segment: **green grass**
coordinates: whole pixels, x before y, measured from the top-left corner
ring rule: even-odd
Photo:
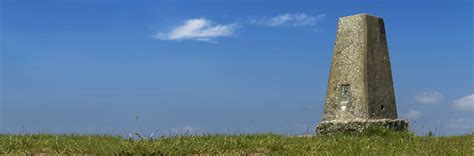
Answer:
[[[355,155],[355,154],[366,155],[474,155],[474,135],[454,136],[446,137],[416,136],[411,133],[398,133],[383,131],[374,131],[366,134],[352,135],[316,136],[303,137],[269,134],[227,135],[216,134],[202,135],[170,136],[151,139],[132,140],[116,136],[84,135],[61,135],[43,134],[21,135],[4,135],[0,134],[0,154],[35,154],[39,153],[62,154],[147,154],[151,155],[158,154],[172,155],[193,154],[227,154],[231,155],[254,154],[262,153],[267,154],[304,155]]]

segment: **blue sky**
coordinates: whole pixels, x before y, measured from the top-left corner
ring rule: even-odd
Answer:
[[[197,133],[216,132],[233,133],[242,132],[246,133],[261,132],[293,133],[313,132],[321,118],[337,25],[338,17],[361,13],[368,13],[384,18],[391,61],[399,118],[409,118],[413,130],[422,135],[430,130],[442,135],[456,135],[474,131],[473,28],[473,1],[393,1],[275,1],[271,3],[263,0],[225,1],[210,0],[196,1],[148,0],[143,1],[131,0],[114,1],[110,0],[1,0],[1,61],[0,132],[17,133],[49,132],[54,133],[98,133],[121,134],[137,131],[148,135],[158,130],[160,134],[190,132]]]

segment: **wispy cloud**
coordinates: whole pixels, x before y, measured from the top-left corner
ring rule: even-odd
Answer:
[[[221,24],[217,24],[204,18],[199,18],[195,19],[190,19],[186,21],[181,25],[177,26],[167,33],[156,33],[153,37],[157,39],[164,40],[177,40],[175,41],[190,39],[190,40],[207,41],[211,41],[211,39],[219,37],[232,36],[237,28],[237,24],[229,24],[225,25]]]
[[[415,95],[415,100],[419,102],[419,103],[426,104],[436,104],[440,102],[444,99],[444,97],[441,93],[434,91],[428,91],[426,92],[422,92]]]
[[[471,94],[454,101],[453,104],[454,107],[461,110],[474,110],[474,94]]]
[[[271,17],[266,17],[259,19],[252,20],[251,23],[253,24],[272,27],[281,26],[314,26],[316,25],[326,17],[326,14],[320,14],[315,16],[309,15],[305,13],[287,13],[283,14]]]
[[[411,119],[416,119],[420,118],[423,114],[422,112],[416,110],[410,109],[409,108],[408,112],[401,116]]]
[[[205,18],[196,18],[194,19],[189,19],[185,21],[182,24],[172,28],[167,32],[158,32],[153,34],[153,38],[163,40],[181,41],[182,40],[193,40],[202,41],[215,42],[214,38],[223,37],[227,37],[235,35],[236,30],[242,26],[238,23],[226,24],[219,24]],[[286,26],[315,26],[326,17],[326,14],[320,14],[315,16],[304,13],[286,13],[281,15],[259,18],[245,22],[241,22],[245,25],[250,26],[265,26],[269,27]]]
[[[195,134],[197,130],[196,128],[189,126],[184,126],[186,127],[176,128],[171,129],[171,133],[174,134]]]
[[[463,118],[457,118],[449,119],[449,120],[445,122],[446,126],[446,127],[451,128],[456,128],[470,130],[471,133],[474,126],[474,120],[472,120],[472,118],[465,117]]]

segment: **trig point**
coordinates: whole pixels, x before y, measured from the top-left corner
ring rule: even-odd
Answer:
[[[390,62],[386,38],[383,19],[378,17],[366,14],[358,14],[350,16],[339,18],[338,27],[328,85],[322,122],[317,127],[317,134],[327,134],[357,132],[363,132],[365,128],[382,127],[397,131],[403,131],[408,129],[408,121],[397,119],[397,114]]]

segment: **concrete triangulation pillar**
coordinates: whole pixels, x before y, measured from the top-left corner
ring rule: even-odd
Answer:
[[[350,16],[339,18],[338,27],[330,73],[322,121],[317,127],[317,134],[326,134],[352,132],[361,132],[365,129],[372,127],[382,127],[398,131],[408,130],[408,121],[397,119],[397,114],[395,97],[388,50],[383,19],[366,14],[358,14]]]

